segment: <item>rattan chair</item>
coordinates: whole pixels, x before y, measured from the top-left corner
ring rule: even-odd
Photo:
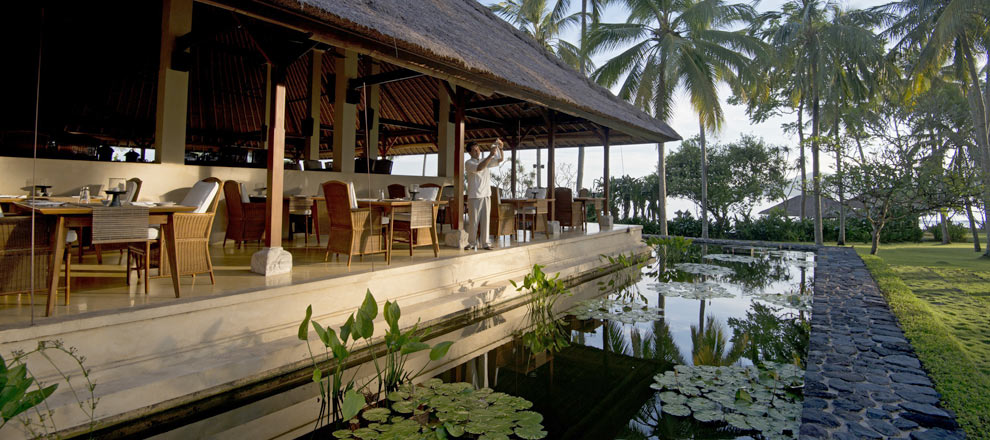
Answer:
[[[429,199],[422,195],[424,189],[436,188],[436,196],[430,200],[434,200],[438,201],[441,200],[442,193],[442,189],[441,185],[433,183],[427,183],[420,185],[420,194],[417,200],[425,200]]]
[[[347,264],[349,268],[354,255],[360,256],[388,252],[382,245],[382,216],[380,210],[368,208],[358,208],[353,188],[349,183],[338,181],[327,181],[322,186],[326,205],[330,221],[330,227],[328,243],[325,261],[328,261],[331,253],[337,255],[344,254],[348,255]]]
[[[308,240],[315,226],[316,230],[317,245],[321,244],[318,229],[318,222],[313,211],[313,203],[305,196],[291,196],[288,202],[288,211],[290,240],[292,240],[297,232],[294,228],[300,220],[303,224],[305,235],[305,243],[308,247]]]
[[[221,183],[219,179],[211,177],[199,182],[191,189],[187,199],[179,204],[198,207],[194,212],[173,213],[173,220],[177,254],[177,265],[179,276],[189,275],[193,277],[198,274],[209,273],[211,284],[215,284],[215,277],[209,250],[209,239],[219,200],[219,190]],[[158,267],[158,277],[167,277],[171,275],[163,242],[164,237],[160,234],[153,239],[149,234],[149,241],[138,244],[131,244],[128,248],[128,252],[133,254],[133,260],[137,263],[137,267],[128,267],[128,279],[130,270],[144,270],[145,292],[147,292],[148,269]],[[191,196],[196,202],[189,202]]]
[[[527,207],[516,211],[516,215],[519,222],[518,224],[520,229],[529,230],[531,239],[535,238],[535,233],[542,229],[546,234],[546,236],[549,240],[548,209],[548,201],[545,199],[537,199],[534,207]]]
[[[399,184],[389,184],[387,188],[389,198],[394,199],[401,199],[407,197],[406,186]]]
[[[126,192],[122,194],[119,200],[123,203],[137,202],[143,183],[141,179],[136,177],[127,180],[125,188]],[[126,243],[115,243],[113,244],[100,244],[92,245],[93,250],[96,255],[98,265],[103,263],[102,257],[104,251],[113,250],[119,250],[120,254],[120,259],[124,258],[124,253],[128,247]],[[78,247],[78,260],[81,264],[84,256],[84,244],[82,240],[79,240]],[[91,232],[91,227],[80,227],[75,229],[78,237],[84,237],[84,233]]]
[[[238,249],[244,241],[261,241],[265,232],[266,204],[262,202],[252,203],[241,188],[242,184],[236,181],[230,180],[223,183],[224,197],[226,201],[227,223],[223,246],[225,246],[227,240],[234,240]]]
[[[576,228],[583,227],[583,204],[573,201],[572,189],[563,187],[557,187],[554,191],[554,203],[555,219],[560,222],[561,228],[568,227],[572,229]]]
[[[51,269],[53,249],[51,245],[51,238],[53,234],[51,222],[36,218],[34,229],[34,256],[32,260],[31,216],[15,216],[5,217],[0,211],[0,270],[3,274],[0,278],[0,295],[32,293],[32,261],[34,266],[33,281],[33,292],[42,294],[48,290],[48,276]],[[71,258],[67,251],[64,259],[65,295],[65,304],[68,305],[70,300]],[[68,241],[73,238],[71,232]]]
[[[388,242],[388,256],[387,261],[390,265],[392,245],[396,241],[395,232],[406,233],[406,237],[399,237],[399,242],[405,242],[409,244],[409,256],[413,257],[413,248],[417,246],[432,245],[435,257],[439,257],[439,247],[436,226],[436,205],[430,201],[412,201],[408,211],[402,212],[394,212]],[[416,239],[416,232],[424,229],[428,230],[432,239],[430,243],[417,244],[417,241],[425,241]]]
[[[506,203],[501,203],[499,189],[495,186],[491,186],[490,216],[490,225],[491,229],[489,232],[496,237],[496,242],[501,236],[510,235],[510,240],[515,237],[516,232],[515,213],[514,205]]]

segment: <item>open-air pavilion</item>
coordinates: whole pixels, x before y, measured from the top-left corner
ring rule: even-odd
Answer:
[[[590,145],[605,145],[605,200],[608,196],[608,152],[611,145],[659,143],[680,139],[672,129],[584,78],[476,2],[167,0],[92,4],[10,5],[0,21],[10,67],[3,74],[12,91],[0,122],[0,202],[7,217],[31,213],[24,195],[45,184],[55,197],[75,196],[82,187],[101,188],[112,178],[139,178],[139,196],[158,227],[158,253],[117,243],[95,248],[86,243],[99,209],[56,216],[36,205],[32,225],[41,225],[50,249],[37,248],[34,294],[0,295],[0,350],[4,353],[56,338],[80,349],[103,380],[99,418],[106,429],[138,432],[199,396],[229,392],[233,382],[272,380],[301,358],[291,330],[308,304],[330,323],[358,305],[366,289],[410,307],[410,318],[435,319],[512,299],[508,283],[539,264],[570,277],[603,267],[598,255],[642,252],[639,227],[574,225],[561,235],[526,232],[525,220],[510,211],[494,252],[468,252],[461,249],[465,144],[504,139],[509,161],[522,149],[547,149],[546,188],[555,188],[554,149]],[[436,240],[421,232],[413,242],[453,240],[457,247],[396,247],[393,258],[369,251],[351,264],[325,256],[327,242],[335,239],[334,207],[321,186],[326,181],[350,182],[356,193],[345,199],[371,208],[390,185],[450,188],[434,205],[447,212]],[[199,184],[217,186],[202,199],[203,225],[199,257],[190,257],[179,220],[186,213],[165,203],[184,205]],[[238,227],[264,233],[223,245],[234,221],[231,206],[252,202],[248,195],[263,187],[262,215]],[[436,177],[388,175],[389,156],[438,154]],[[146,279],[116,263],[121,246],[171,271],[170,277]],[[288,234],[292,196],[305,197],[318,239]],[[144,162],[97,161],[101,146],[132,148]],[[78,427],[82,417],[55,395],[62,427]],[[508,199],[523,196],[514,167]],[[537,212],[551,222],[557,215],[551,190],[549,210]],[[209,273],[183,268],[198,258],[209,267]],[[71,277],[56,255],[71,251]],[[89,223],[73,228],[72,219],[87,217]],[[63,283],[71,278],[71,302]]]

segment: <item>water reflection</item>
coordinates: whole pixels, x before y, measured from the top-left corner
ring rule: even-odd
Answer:
[[[649,307],[650,313],[638,313],[636,323],[596,316],[581,320],[566,312],[577,300],[556,308],[529,312],[530,326],[518,333],[518,337],[484,353],[484,362],[473,360],[440,375],[446,381],[466,381],[483,368],[491,388],[528,399],[542,415],[550,438],[730,438],[755,434],[751,431],[741,431],[721,422],[702,423],[690,417],[677,417],[664,413],[659,393],[650,388],[654,376],[673,369],[675,365],[759,365],[769,362],[803,365],[810,331],[807,313],[784,303],[774,305],[767,295],[807,297],[811,293],[813,254],[803,254],[790,259],[754,251],[752,262],[724,261],[703,258],[710,253],[729,253],[717,246],[693,247],[657,250],[655,262],[635,270],[632,279],[627,271],[596,282],[603,290],[600,296],[619,305],[601,313],[621,313],[622,304]],[[697,299],[667,296],[649,286],[668,282],[715,282],[731,296]],[[687,273],[673,267],[682,263],[710,264],[733,269],[731,274],[720,276]]]

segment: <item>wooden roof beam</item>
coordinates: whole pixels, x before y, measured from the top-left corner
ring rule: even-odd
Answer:
[[[354,78],[348,80],[348,102],[356,104],[360,101],[360,89],[364,86],[378,85],[425,76],[421,73],[407,69],[401,68],[396,70]]]
[[[380,125],[385,125],[399,127],[409,129],[422,131],[431,133],[435,133],[437,131],[437,127],[428,125],[415,123],[392,119],[380,118],[379,121]]]
[[[499,98],[473,102],[467,104],[465,110],[473,110],[519,104],[524,104],[527,102],[516,98],[505,97]]]

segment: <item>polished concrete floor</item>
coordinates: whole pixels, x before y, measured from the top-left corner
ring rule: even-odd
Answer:
[[[230,294],[262,289],[274,282],[279,285],[294,284],[350,274],[375,271],[433,260],[432,246],[415,247],[414,255],[410,258],[407,245],[397,243],[393,251],[391,266],[386,265],[384,254],[365,256],[362,260],[355,256],[350,269],[346,264],[346,255],[338,262],[332,256],[329,262],[324,262],[326,235],[321,239],[322,246],[317,246],[312,236],[307,247],[303,235],[297,234],[294,242],[282,244],[293,255],[293,269],[290,275],[267,279],[250,271],[251,255],[260,248],[258,244],[248,244],[239,249],[228,243],[226,247],[215,245],[210,248],[217,283],[212,285],[208,275],[181,278],[181,294],[183,298]],[[98,264],[92,251],[86,254],[82,263],[78,263],[74,248],[70,305],[65,305],[64,290],[60,288],[57,305],[52,316],[61,317],[102,310],[124,309],[149,304],[158,304],[176,300],[170,278],[149,279],[149,293],[145,294],[143,285],[133,271],[130,276],[130,285],[126,283],[123,263],[126,259],[117,251],[104,252],[102,265]],[[37,292],[33,297],[28,294],[0,296],[0,327],[27,325],[34,314],[35,322],[44,319],[46,296]],[[544,233],[537,233],[534,241],[526,233],[525,242],[521,231],[515,238],[504,237],[496,244],[496,248],[524,245],[546,241]],[[440,258],[455,258],[471,252],[498,252],[494,251],[467,251],[440,246]],[[563,232],[562,238],[598,233],[597,224],[589,223],[587,232],[578,230]]]

